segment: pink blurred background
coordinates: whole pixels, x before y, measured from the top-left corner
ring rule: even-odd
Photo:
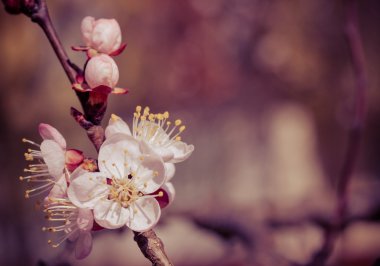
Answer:
[[[79,65],[84,65],[85,55],[70,50],[70,45],[81,45],[80,22],[86,15],[117,19],[121,26],[124,40],[129,44],[126,51],[116,58],[121,76],[119,85],[131,88],[127,96],[111,96],[105,122],[113,112],[130,122],[135,105],[148,105],[156,113],[168,110],[173,118],[180,118],[187,126],[182,139],[195,145],[195,151],[188,161],[178,165],[174,183],[177,193],[176,202],[164,212],[156,231],[164,241],[167,253],[176,265],[288,265],[290,260],[304,265],[323,243],[323,230],[307,217],[331,217],[335,202],[334,186],[343,158],[347,137],[347,129],[352,113],[354,81],[349,51],[343,32],[344,17],[342,1],[220,0],[152,0],[68,1],[48,1],[52,20],[71,59]],[[23,156],[26,146],[21,143],[23,136],[38,141],[37,126],[40,122],[50,123],[62,132],[70,147],[84,150],[87,156],[94,156],[95,152],[84,132],[69,115],[69,106],[80,107],[65,75],[41,30],[24,16],[10,16],[2,9],[0,13],[0,56],[2,63],[0,74],[0,150],[0,216],[0,265],[137,265],[150,265],[138,250],[130,231],[96,233],[92,254],[83,261],[76,261],[70,253],[70,245],[53,249],[46,244],[50,236],[40,230],[45,224],[42,212],[35,210],[34,201],[23,199],[25,185],[17,179],[26,165]],[[380,1],[364,0],[359,5],[360,22],[370,86],[368,93],[368,115],[358,163],[349,190],[349,211],[351,215],[375,214],[369,220],[351,223],[338,239],[328,265],[372,265],[380,255],[380,198],[379,165],[380,67]]]

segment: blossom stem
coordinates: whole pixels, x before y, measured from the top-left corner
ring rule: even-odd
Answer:
[[[168,258],[164,250],[164,245],[160,238],[157,236],[153,230],[149,230],[144,233],[134,232],[134,239],[137,243],[144,256],[151,261],[153,266],[171,266],[173,265]]]
[[[35,2],[34,12],[31,12],[30,17],[32,21],[36,23],[42,28],[52,47],[64,70],[67,76],[71,83],[75,83],[75,75],[73,74],[71,66],[72,64],[69,59],[52,24],[49,14],[47,6],[45,0],[39,0]]]

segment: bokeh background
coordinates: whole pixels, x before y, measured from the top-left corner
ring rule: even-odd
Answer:
[[[111,96],[105,122],[113,112],[130,122],[135,105],[149,105],[153,111],[162,112],[168,110],[173,118],[181,118],[187,126],[182,139],[195,145],[195,151],[190,159],[178,165],[174,183],[177,193],[175,204],[164,211],[156,232],[163,239],[168,255],[179,266],[210,265],[289,265],[289,261],[305,264],[322,244],[324,231],[309,217],[331,218],[335,205],[334,186],[341,166],[347,141],[347,130],[352,114],[354,80],[349,50],[343,33],[344,15],[342,1],[260,0],[148,0],[48,1],[53,22],[71,59],[79,65],[84,65],[85,55],[70,50],[70,45],[81,45],[80,22],[84,16],[116,18],[122,27],[123,39],[129,43],[126,51],[116,58],[121,75],[119,85],[131,88],[127,96]],[[62,132],[70,147],[84,150],[87,156],[94,156],[95,152],[84,132],[69,115],[69,106],[80,107],[62,69],[41,30],[23,15],[12,16],[0,9],[0,57],[2,61],[0,75],[0,265],[149,265],[133,240],[133,234],[127,230],[96,233],[92,254],[83,261],[76,261],[70,253],[70,245],[53,249],[46,244],[50,236],[40,230],[46,224],[40,211],[35,210],[35,201],[23,199],[25,184],[17,180],[26,164],[23,157],[26,146],[21,143],[22,136],[39,141],[37,127],[40,122],[50,123]],[[365,215],[372,213],[371,219],[351,223],[338,239],[328,265],[372,265],[380,255],[380,181],[380,140],[380,74],[380,2],[376,0],[362,0],[358,7],[370,86],[368,93],[368,116],[357,166],[349,190],[349,215]]]

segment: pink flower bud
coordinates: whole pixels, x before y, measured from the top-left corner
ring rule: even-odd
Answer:
[[[66,142],[64,138],[59,131],[55,128],[48,124],[40,123],[39,126],[39,133],[41,137],[45,140],[52,140],[59,144],[60,145],[62,149],[66,149]]]
[[[121,31],[120,27],[118,23],[115,19],[100,19],[96,20],[92,17],[88,16],[82,20],[81,28],[84,41],[86,45],[102,53],[110,54],[120,48],[121,42]]]
[[[87,83],[91,88],[95,88],[102,85],[112,88],[114,88],[118,81],[119,77],[119,73],[118,68],[114,60],[109,56],[105,54],[101,54],[91,58],[88,62],[85,71],[85,79]]]

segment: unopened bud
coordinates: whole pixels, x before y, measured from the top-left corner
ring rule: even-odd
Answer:
[[[110,54],[120,48],[121,42],[121,31],[120,27],[118,23],[115,19],[100,19],[96,20],[92,17],[88,16],[82,20],[81,29],[84,41],[88,47],[96,50],[101,53]]]
[[[101,54],[91,58],[88,62],[85,71],[85,79],[88,85],[93,88],[103,85],[112,88],[114,88],[118,81],[119,77],[119,73],[118,68],[114,60],[109,56],[105,54]]]

